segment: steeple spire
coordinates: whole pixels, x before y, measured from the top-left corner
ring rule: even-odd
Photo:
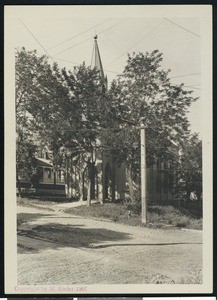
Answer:
[[[104,72],[101,59],[98,45],[97,40],[98,36],[96,34],[94,37],[94,44],[92,58],[91,63],[91,67],[94,68],[94,67],[98,69],[99,71],[100,76],[102,79],[104,83],[105,81],[105,86],[107,86],[106,79],[104,75]]]

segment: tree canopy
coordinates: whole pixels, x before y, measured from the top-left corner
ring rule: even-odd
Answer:
[[[69,154],[74,157],[81,152],[86,162],[94,162],[93,155],[93,150],[97,148],[106,148],[111,150],[120,164],[125,164],[130,171],[131,180],[135,180],[139,173],[140,140],[139,135],[139,127],[142,120],[147,126],[147,164],[151,166],[157,157],[173,161],[175,153],[170,150],[176,144],[180,149],[190,137],[189,122],[187,116],[189,107],[197,99],[191,96],[191,91],[186,91],[183,84],[176,85],[171,83],[169,74],[170,70],[164,71],[161,66],[164,55],[157,50],[151,52],[129,54],[127,62],[123,72],[112,82],[109,91],[102,89],[102,83],[97,70],[86,66],[85,63],[75,67],[71,70],[60,69],[56,63],[49,65],[47,56],[38,56],[36,51],[28,51],[23,48],[16,52],[16,104],[18,141],[17,154],[18,165],[24,164],[22,157],[24,143],[32,158],[34,157],[33,145],[47,146],[53,153],[52,159],[55,167],[61,166],[64,162],[63,155]],[[190,140],[191,148],[195,142]],[[189,153],[185,161],[191,158]]]

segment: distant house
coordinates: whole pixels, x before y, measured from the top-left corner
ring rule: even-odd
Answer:
[[[44,194],[52,194],[65,195],[65,183],[64,174],[63,170],[59,169],[59,170],[55,172],[52,164],[49,159],[40,158],[36,158],[37,162],[37,166],[39,177],[39,181],[37,189],[37,193]]]
[[[25,194],[33,193],[37,195],[65,195],[65,185],[64,174],[62,170],[58,170],[58,172],[54,172],[54,169],[52,164],[50,160],[44,158],[40,158],[36,157],[36,168],[37,172],[30,182],[21,174],[19,178],[19,183],[21,187],[21,191],[24,195]]]

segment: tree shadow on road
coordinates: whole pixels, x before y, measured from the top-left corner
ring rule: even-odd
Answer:
[[[87,248],[91,248],[95,246],[100,243],[111,241],[122,241],[131,239],[131,235],[127,233],[100,228],[83,228],[82,229],[83,225],[66,225],[55,223],[50,223],[50,224],[34,226],[35,227],[20,230],[18,234],[18,244],[22,249],[21,253],[38,252],[42,250],[49,249],[56,249],[62,247]]]
[[[36,220],[40,218],[49,216],[48,214],[32,213],[18,213],[17,216],[17,225],[19,230],[19,226],[28,222],[36,221]]]
[[[99,249],[111,247],[117,247],[115,246],[124,247],[141,246],[164,246],[181,245],[201,245],[204,243],[200,242],[170,242],[166,243],[126,243],[116,244],[118,243],[113,244],[97,245],[92,246],[91,248],[95,249]]]

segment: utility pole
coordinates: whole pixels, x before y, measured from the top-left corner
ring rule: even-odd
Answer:
[[[141,122],[140,126],[140,130],[141,148],[141,195],[142,213],[142,223],[146,224],[147,222],[147,199],[146,180],[146,142],[145,131],[146,127],[143,122]]]

